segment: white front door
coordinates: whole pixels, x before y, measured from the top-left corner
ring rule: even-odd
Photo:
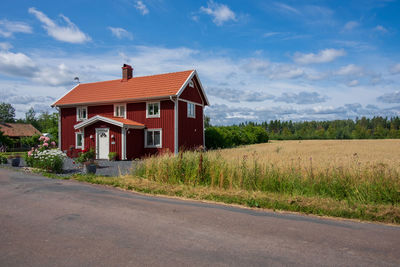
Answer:
[[[97,152],[96,150],[97,159],[108,159],[109,149],[109,129],[107,128],[97,128],[96,131],[96,144]]]

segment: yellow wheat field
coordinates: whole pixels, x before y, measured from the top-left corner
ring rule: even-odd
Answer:
[[[221,156],[230,162],[238,164],[245,158],[253,159],[257,159],[259,163],[271,165],[283,170],[291,168],[304,171],[309,171],[311,167],[314,171],[324,171],[341,168],[348,171],[364,171],[373,168],[382,168],[389,169],[400,172],[400,140],[392,139],[387,139],[383,140],[313,140],[291,141],[272,141],[269,143],[245,146],[237,148],[213,151],[210,153],[217,157]]]

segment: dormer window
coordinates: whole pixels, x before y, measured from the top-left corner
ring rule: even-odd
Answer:
[[[126,104],[115,104],[114,107],[114,115],[115,117],[119,117],[126,118]]]
[[[87,112],[87,107],[77,107],[76,109],[77,117],[77,121],[79,121],[86,120],[88,115]]]
[[[149,118],[159,118],[160,116],[160,102],[147,102],[146,105],[146,117]]]
[[[189,87],[190,87],[194,88],[194,84],[193,80],[190,80],[189,83]]]

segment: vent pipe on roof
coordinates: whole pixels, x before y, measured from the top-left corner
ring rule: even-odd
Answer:
[[[127,81],[132,78],[132,75],[133,69],[130,65],[124,64],[122,68],[122,77],[123,81]]]

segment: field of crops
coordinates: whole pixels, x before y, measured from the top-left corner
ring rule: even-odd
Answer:
[[[217,151],[212,151],[211,154],[217,154],[231,162],[241,161],[245,157],[253,157],[264,163],[275,166],[283,170],[295,168],[307,172],[311,168],[317,171],[325,171],[335,169],[342,169],[352,173],[374,169],[382,167],[400,172],[400,139],[393,139],[370,140],[316,140],[294,141],[272,141],[266,144],[251,145],[242,147]]]

